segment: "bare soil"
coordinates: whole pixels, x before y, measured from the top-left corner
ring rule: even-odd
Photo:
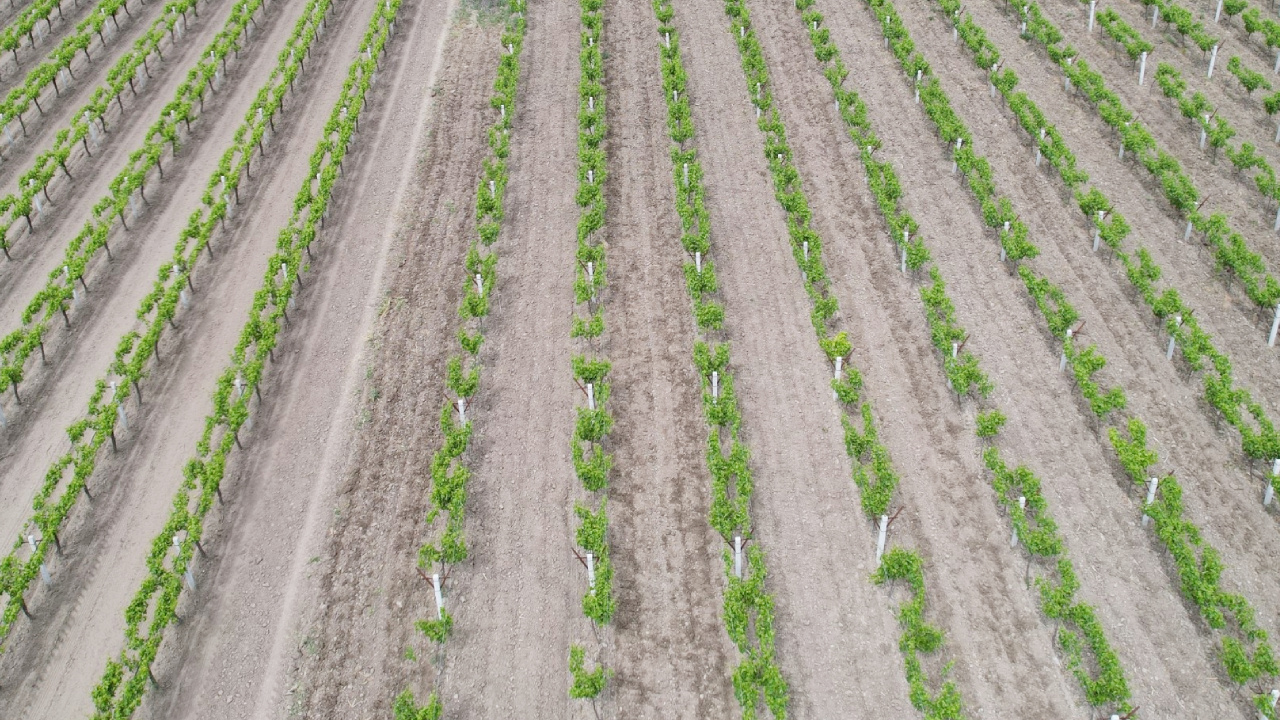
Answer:
[[[633,718],[686,718],[733,717],[738,710],[730,679],[738,657],[721,621],[724,582],[723,542],[708,523],[711,483],[704,459],[706,432],[701,410],[700,383],[692,362],[694,328],[681,265],[688,261],[679,240],[668,136],[664,125],[650,119],[664,116],[656,19],[649,3],[608,2],[604,41],[610,108],[608,224],[610,278],[606,310],[608,355],[613,362],[610,403],[616,422],[610,440],[617,470],[607,494],[618,606],[610,665],[616,672],[609,687],[611,716]]]

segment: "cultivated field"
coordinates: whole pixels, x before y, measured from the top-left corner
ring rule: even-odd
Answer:
[[[979,0],[648,0],[13,0],[0,14],[0,527],[12,539],[0,564],[0,718],[938,718],[1278,718],[1280,606],[1280,354],[1280,16],[1257,0]]]

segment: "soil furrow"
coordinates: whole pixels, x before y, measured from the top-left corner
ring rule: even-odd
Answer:
[[[206,589],[189,612],[200,618],[175,639],[181,649],[161,670],[167,686],[153,698],[156,717],[206,718],[279,716],[302,708],[307,696],[292,676],[296,653],[316,646],[316,634],[303,641],[303,616],[326,606],[328,599],[317,600],[317,586],[331,559],[323,548],[331,519],[348,520],[350,514],[331,515],[337,485],[350,468],[352,442],[362,422],[365,396],[385,378],[370,381],[362,374],[377,346],[352,341],[369,339],[381,309],[379,289],[388,250],[393,243],[406,244],[421,217],[416,209],[425,188],[418,184],[422,144],[429,141],[426,125],[436,117],[431,96],[450,10],[422,1],[401,7],[396,31],[345,170],[334,212],[343,219],[326,227],[312,267],[321,271],[309,280],[269,380],[247,447],[227,494],[228,502],[206,544],[215,555],[200,575]],[[404,491],[392,510],[384,507],[379,519],[358,528],[395,531],[394,537],[378,539],[373,548],[385,560],[374,573],[360,574],[384,591],[376,630],[354,622],[352,643],[329,658],[339,663],[345,680],[364,674],[357,688],[368,706],[361,716],[373,716],[386,707],[411,665],[402,657],[414,628],[404,619],[403,601],[422,586],[411,568],[415,533],[424,507],[413,501],[417,484],[404,481],[386,489]],[[334,64],[324,76],[326,91],[337,92],[340,67]],[[298,157],[308,155],[314,133],[296,143]],[[327,117],[330,96],[315,102],[316,117]],[[280,183],[282,196],[296,188],[302,177]],[[425,334],[413,333],[404,339],[421,342]],[[390,546],[404,552],[382,554]]]
[[[608,492],[617,599],[610,694],[612,706],[629,718],[699,718],[732,716],[737,708],[730,679],[737,654],[720,621],[723,581],[722,542],[707,522],[711,484],[703,456],[700,384],[689,357],[695,336],[681,270],[686,257],[680,245],[667,150],[670,144],[663,125],[652,120],[664,116],[656,20],[648,2],[612,2],[606,7],[606,76],[610,99],[609,251],[610,265],[607,329],[613,363],[611,403],[616,423],[610,439],[616,470]]]
[[[570,717],[568,657],[570,641],[592,632],[579,607],[587,578],[570,551],[576,524],[571,503],[576,482],[569,451],[577,392],[570,373],[571,346],[572,272],[575,262],[577,113],[578,45],[565,40],[579,35],[580,18],[576,3],[531,3],[521,60],[520,97],[509,162],[511,169],[502,234],[493,248],[499,255],[497,288],[493,294],[480,357],[485,369],[475,401],[466,526],[469,560],[453,567],[447,599],[456,623],[446,647],[440,690],[451,717]],[[460,268],[453,282],[463,282]]]
[[[890,605],[866,578],[874,568],[874,544],[870,544],[843,446],[838,410],[828,401],[830,368],[810,335],[808,298],[786,242],[785,216],[774,200],[755,123],[722,3],[706,0],[676,6],[686,66],[713,234],[712,243],[735,361],[735,388],[743,418],[742,440],[753,449],[752,465],[756,480],[753,503],[754,537],[767,554],[770,573],[766,584],[775,601],[778,661],[791,688],[791,711],[797,718],[844,716],[854,713],[898,716],[911,712],[905,682],[895,645],[899,630]]]
[[[487,152],[488,100],[499,49],[500,26],[465,20],[451,28],[439,83],[431,86],[433,119],[422,152],[413,158],[415,177],[389,259],[388,282],[380,298],[380,317],[360,390],[363,401],[358,417],[347,417],[352,446],[349,462],[333,471],[334,496],[326,537],[314,539],[324,546],[314,557],[318,567],[305,586],[312,589],[297,630],[290,637],[290,717],[337,718],[384,715],[392,697],[408,684],[416,691],[434,686],[437,673],[428,664],[435,656],[430,642],[413,628],[413,622],[435,611],[431,593],[414,570],[429,496],[430,449],[442,441],[438,421],[448,354],[458,325],[456,310],[461,294],[460,269],[467,244],[462,240],[475,232],[474,216],[464,210],[472,201],[480,165]],[[318,437],[290,423],[284,459],[306,456]],[[349,223],[342,232],[363,236],[359,223]],[[268,533],[273,519],[265,516],[255,522]],[[252,592],[252,575],[243,581],[244,593]],[[306,466],[289,471],[305,476]]]

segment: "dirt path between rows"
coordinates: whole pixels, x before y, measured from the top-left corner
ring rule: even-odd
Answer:
[[[424,695],[435,683],[431,645],[411,624],[434,610],[434,599],[414,570],[429,496],[429,467],[432,450],[440,444],[439,418],[447,357],[454,348],[463,255],[475,232],[474,193],[482,159],[487,156],[486,132],[492,118],[488,102],[499,52],[500,27],[468,21],[452,25],[439,69],[439,83],[432,84],[425,50],[406,63],[397,87],[412,77],[422,78],[422,90],[396,106],[427,124],[410,150],[392,141],[381,148],[378,157],[403,157],[411,167],[388,261],[388,276],[368,354],[356,367],[364,367],[360,412],[336,419],[334,428],[350,434],[351,456],[333,470],[325,491],[309,490],[309,501],[322,511],[314,520],[326,531],[301,543],[291,559],[315,563],[296,591],[306,604],[298,609],[299,625],[277,636],[288,643],[288,716],[322,718],[385,717],[392,697],[408,686]],[[341,443],[342,433],[307,432],[305,423],[289,423],[290,434],[277,440],[283,470],[303,461],[319,442]],[[269,532],[281,502],[265,504],[245,534]],[[247,593],[272,568],[239,568]],[[310,479],[307,465],[288,473],[300,484]],[[362,238],[361,224],[349,221],[342,232]],[[433,10],[422,23],[423,28],[436,22]],[[379,166],[370,160],[370,174]]]
[[[343,220],[326,228],[312,266],[321,271],[307,282],[292,329],[282,346],[244,462],[236,469],[227,514],[220,517],[212,541],[216,558],[206,569],[209,592],[194,610],[201,620],[176,639],[182,650],[163,670],[173,683],[155,698],[154,717],[172,718],[277,717],[301,706],[306,697],[294,682],[292,664],[300,649],[314,647],[315,637],[300,643],[303,617],[326,606],[317,602],[317,568],[330,519],[349,519],[350,515],[330,513],[337,484],[348,469],[350,443],[357,429],[368,347],[362,340],[370,336],[380,308],[380,287],[388,250],[417,215],[419,158],[432,112],[431,92],[440,63],[449,9],[424,1],[403,6],[395,35],[341,182],[334,214]],[[354,678],[359,668],[378,668],[373,661],[394,662],[403,646],[381,644],[382,653],[355,652],[355,643],[341,654],[342,678]],[[352,52],[316,79],[336,93]],[[390,691],[384,684],[360,684],[365,693],[384,692],[370,710],[385,707]],[[411,579],[406,563],[388,568],[404,579]],[[314,110],[326,118],[333,97]],[[384,644],[388,636],[379,630],[368,639]],[[351,25],[362,32],[366,18],[351,18]],[[400,636],[412,627],[401,618]],[[382,553],[388,545],[379,543],[370,549]],[[412,549],[406,542],[391,546]]]
[[[530,2],[527,35],[521,59],[520,104],[512,139],[505,219],[500,240],[494,246],[501,258],[481,355],[484,368],[476,404],[466,531],[471,559],[453,568],[448,600],[456,619],[439,688],[451,718],[570,717],[568,659],[569,645],[592,636],[579,604],[587,586],[586,573],[571,554],[575,526],[572,499],[579,494],[569,452],[575,407],[581,396],[572,379],[570,338],[576,219],[577,86],[579,74],[576,43],[566,41],[579,34],[579,9],[576,3]],[[590,706],[579,703],[576,708],[590,714]]]
[[[776,600],[777,656],[791,688],[791,711],[797,719],[860,715],[904,716],[912,712],[896,646],[899,631],[890,606],[866,579],[874,567],[874,545],[869,540],[841,437],[839,415],[830,401],[828,366],[811,334],[808,300],[787,244],[785,220],[773,196],[761,149],[762,137],[756,127],[722,3],[709,0],[677,4],[675,21],[681,32],[713,233],[712,246],[726,308],[726,325],[735,356],[736,388],[743,416],[743,439],[751,449],[756,485],[753,503],[754,539],[767,554],[768,588]]]
[[[608,496],[617,601],[609,706],[620,718],[701,718],[734,716],[738,711],[730,679],[738,657],[721,621],[724,578],[721,540],[708,523],[711,482],[704,459],[706,431],[701,412],[700,384],[691,360],[694,331],[681,265],[688,260],[680,245],[666,126],[658,121],[666,112],[660,79],[657,22],[649,3],[608,2],[604,43],[610,110],[608,203],[609,281],[606,310],[608,355],[612,361],[610,406],[617,422],[609,437],[616,465]]]

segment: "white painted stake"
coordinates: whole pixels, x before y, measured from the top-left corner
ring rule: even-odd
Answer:
[[[589,552],[586,555],[589,584],[589,589],[594,592],[595,575],[594,562],[594,557],[593,553]]]
[[[877,567],[880,566],[883,553],[887,537],[887,529],[889,519],[887,515],[882,515],[880,518],[876,553]]]
[[[1273,224],[1273,232],[1280,232],[1280,206],[1277,210],[1276,218]],[[1280,132],[1280,129],[1277,130]]]
[[[441,587],[441,581],[438,573],[434,573],[432,577],[434,593],[437,606],[437,619],[443,619],[444,606]]]
[[[588,169],[588,180],[590,184],[594,184],[594,173],[593,169]]]
[[[959,343],[952,341],[952,359],[956,358],[958,355]]]
[[[590,111],[594,111],[594,98],[593,96],[589,96],[589,109]]]
[[[742,537],[739,535],[734,538],[734,572],[736,577],[740,579],[742,576]]]
[[[596,408],[594,393],[594,387],[593,383],[587,383],[586,385],[588,401],[589,405],[589,409],[594,411]]]
[[[809,260],[809,242],[804,240],[802,247],[805,260]]]
[[[491,193],[491,197],[496,198],[496,181],[490,179],[489,184],[489,188]]]
[[[1103,219],[1104,211],[1098,211],[1098,219],[1097,224],[1095,227],[1095,231],[1093,243],[1093,252],[1097,252],[1100,246],[1100,225]]]
[[[1153,5],[1152,8],[1153,11],[1152,16],[1152,28],[1154,29],[1157,25],[1159,14],[1159,5]]]
[[[695,265],[696,271],[700,274],[702,271],[702,256],[700,251],[695,251]]]
[[[1090,0],[1088,27],[1088,32],[1091,33],[1094,27],[1097,0]]]
[[[905,245],[901,248],[901,254],[900,267],[901,273],[905,275],[906,271],[906,257],[907,253]]]
[[[688,163],[683,163],[683,179],[685,187],[688,188],[689,186],[689,167]]]
[[[669,50],[670,46],[670,33],[666,31],[665,36],[665,40],[666,46]]]
[[[479,297],[483,298],[484,294],[484,291],[482,275],[479,273],[475,273],[474,279],[477,291]]]
[[[834,381],[841,381],[842,373],[843,357],[837,357],[835,360]],[[833,388],[833,399],[838,399],[838,394]]]
[[[956,174],[958,169],[958,160],[955,159],[955,156],[960,150],[962,148],[963,138],[957,138],[955,147],[955,151],[953,154],[953,162],[952,175]]]
[[[1147,57],[1147,51],[1143,51],[1141,55],[1140,63],[1139,84],[1141,87],[1144,83],[1145,75],[1145,69]]]
[[[1210,120],[1210,116],[1206,115],[1204,116],[1204,124],[1201,125],[1200,139],[1199,144],[1199,149],[1204,151],[1207,137],[1207,128]]]
[[[464,425],[466,424],[465,407],[465,398],[459,397],[457,401],[457,406],[459,413],[460,419],[460,423]]]
[[[1280,331],[1280,304],[1277,305],[1268,341],[1268,347],[1274,347],[1277,337],[1277,332]]]
[[[505,108],[505,104],[500,104],[501,119],[505,120],[506,116]]]
[[[1010,547],[1016,547],[1018,542],[1018,536],[1016,527],[1013,528],[1011,538]],[[1025,495],[1019,498],[1019,509],[1025,511],[1026,501]]]
[[[1147,496],[1145,505],[1149,506],[1154,502],[1159,480],[1159,478],[1153,477],[1149,479],[1149,484]],[[1150,516],[1144,513],[1142,525],[1145,526],[1150,522]]]
[[[678,90],[673,90],[673,102],[678,102]]]
[[[1220,18],[1223,8],[1223,0],[1218,0],[1216,9],[1215,14],[1215,24],[1219,22]]]
[[[713,399],[718,399],[718,390],[719,380],[718,371],[713,371],[711,376],[711,380],[712,390]]]
[[[917,104],[920,103],[920,88],[919,88],[922,77],[922,71],[918,70],[916,75],[915,84],[915,101]]]
[[[1184,231],[1184,241],[1188,241],[1190,237],[1192,231],[1193,225],[1192,221],[1188,220],[1186,227]]]
[[[1218,54],[1219,45],[1215,44],[1212,49],[1211,56],[1208,68],[1208,73],[1207,77],[1211,79],[1215,67],[1217,52]]]
[[[1067,354],[1064,347],[1060,360],[1060,372],[1064,372],[1066,368],[1067,362]],[[1067,331],[1067,340],[1071,339],[1073,335],[1073,330],[1069,328]]]

